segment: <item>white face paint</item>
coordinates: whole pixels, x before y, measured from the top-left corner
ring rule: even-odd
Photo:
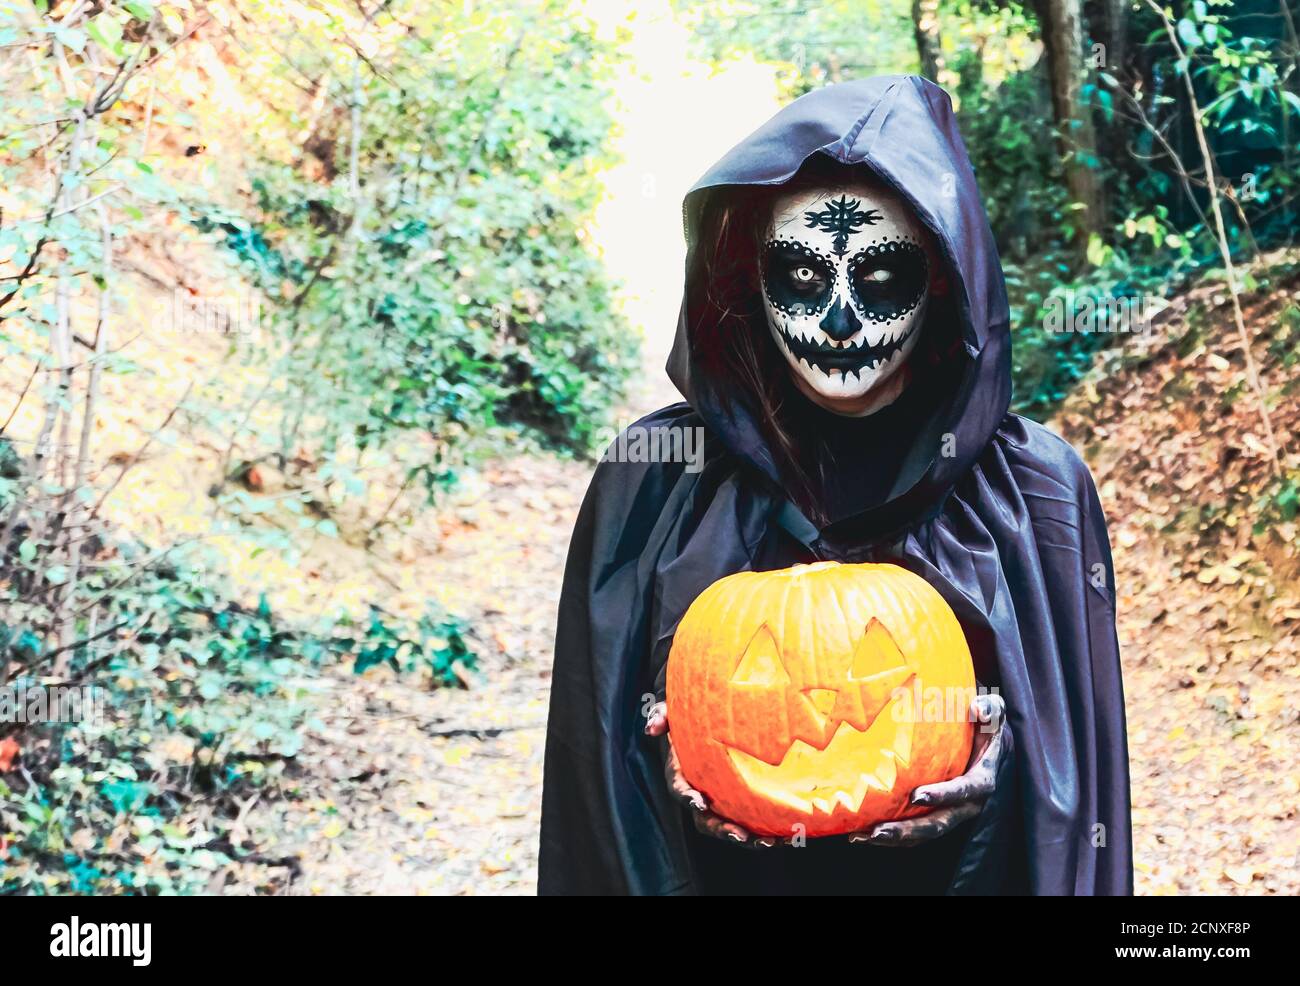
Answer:
[[[900,197],[873,184],[851,183],[841,187],[794,192],[778,198],[761,260],[762,290],[769,328],[803,392],[830,410],[853,415],[870,413],[897,398],[906,380],[899,372],[920,337],[929,285],[926,230]]]

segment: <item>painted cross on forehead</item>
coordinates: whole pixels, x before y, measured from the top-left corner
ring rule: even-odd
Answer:
[[[863,183],[791,192],[777,199],[761,263],[763,297],[769,328],[803,391],[840,413],[862,413],[868,395],[881,392],[905,362],[918,340],[926,306],[929,276],[924,227],[899,196],[883,188]]]
[[[841,257],[846,252],[849,234],[858,230],[861,226],[873,224],[881,220],[880,211],[873,209],[861,210],[859,200],[842,197],[833,201],[820,211],[810,211],[805,214],[807,228],[825,230],[834,233],[832,244],[836,254]]]

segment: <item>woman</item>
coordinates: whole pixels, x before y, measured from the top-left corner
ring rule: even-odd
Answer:
[[[1010,413],[1010,318],[996,251],[946,93],[918,77],[882,77],[829,87],[801,97],[735,148],[687,194],[687,288],[668,373],[686,398],[632,427],[667,434],[698,428],[705,438],[703,469],[672,461],[601,462],[574,530],[561,600],[545,768],[539,882],[541,893],[924,893],[1126,894],[1132,886],[1126,742],[1108,539],[1091,477],[1071,447],[1042,427]],[[980,684],[998,692],[978,709],[988,719],[966,775],[913,793],[932,813],[851,836],[809,840],[807,846],[774,845],[713,814],[677,771],[663,699],[664,666],[677,622],[698,593],[724,575],[818,560],[889,561],[919,573],[945,597],[963,624]]]

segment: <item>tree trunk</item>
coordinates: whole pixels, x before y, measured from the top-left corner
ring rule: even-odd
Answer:
[[[924,77],[937,82],[944,67],[939,20],[939,0],[912,0],[912,11],[915,36],[921,73]]]
[[[1085,59],[1080,2],[1076,0],[1035,0],[1046,55],[1052,107],[1062,152],[1066,157],[1066,180],[1072,200],[1083,205],[1078,232],[1081,247],[1086,245],[1088,233],[1094,230],[1098,221],[1097,187],[1093,170],[1079,161],[1079,152],[1095,158],[1096,146],[1090,111],[1082,105],[1080,93],[1084,75]]]
[[[1127,0],[1087,0],[1083,6],[1084,19],[1091,39],[1104,45],[1104,60],[1095,67],[1100,71],[1105,71],[1120,78],[1124,76],[1127,53],[1128,5]]]
[[[1093,44],[1084,61],[1089,74],[1102,90],[1109,91],[1111,87],[1100,79],[1103,72],[1132,90],[1133,78],[1128,67],[1128,0],[1085,0],[1083,10],[1085,29]],[[1133,172],[1133,162],[1127,146],[1128,126],[1124,119],[1117,115],[1098,120],[1095,141],[1098,157],[1119,172]],[[1099,216],[1111,215],[1109,190],[1104,184],[1095,193]]]

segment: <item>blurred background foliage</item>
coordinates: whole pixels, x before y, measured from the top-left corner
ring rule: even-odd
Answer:
[[[1114,335],[1085,324],[1063,334],[1048,317],[1064,301],[1165,297],[1200,277],[1251,290],[1249,264],[1295,238],[1300,56],[1294,2],[1066,0],[678,0],[656,4],[515,0],[437,4],[351,0],[0,0],[0,369],[9,406],[0,408],[0,685],[86,685],[108,693],[104,722],[39,726],[0,722],[0,892],[172,892],[210,890],[228,861],[264,855],[243,827],[250,805],[297,791],[297,752],[312,730],[321,675],[332,666],[390,670],[428,688],[472,682],[480,643],[473,622],[440,604],[439,588],[399,574],[324,594],[314,582],[328,566],[348,573],[381,556],[400,574],[439,506],[483,458],[510,450],[588,456],[642,364],[636,339],[673,328],[630,324],[592,229],[622,130],[653,125],[668,154],[696,108],[672,104],[654,122],[615,118],[633,37],[652,8],[670,10],[695,58],[715,67],[746,59],[771,68],[781,99],[860,75],[921,71],[951,92],[994,228],[1012,297],[1017,409],[1042,419],[1061,403]],[[1284,523],[1295,518],[1297,476],[1280,473],[1268,509]],[[662,287],[676,304],[676,258],[645,258]],[[1278,361],[1294,359],[1295,333],[1278,334]],[[658,54],[629,70],[653,78]]]

